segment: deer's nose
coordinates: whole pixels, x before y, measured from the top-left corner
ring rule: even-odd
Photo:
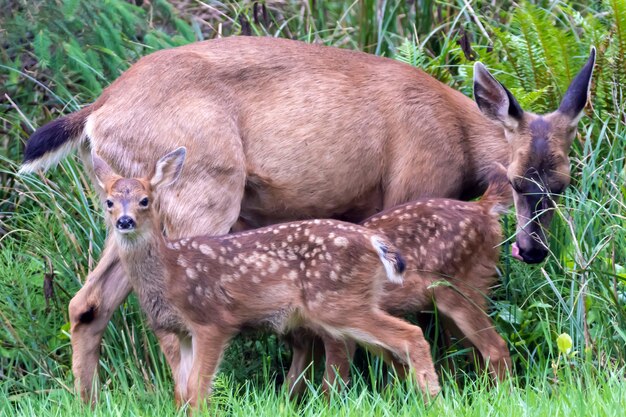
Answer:
[[[532,264],[540,263],[546,258],[548,254],[548,250],[542,247],[539,248],[535,247],[528,248],[528,249],[520,247],[519,250],[519,255],[525,263]]]
[[[135,221],[129,216],[123,216],[118,219],[118,220],[116,224],[117,229],[120,230],[127,231],[131,230],[135,228]]]

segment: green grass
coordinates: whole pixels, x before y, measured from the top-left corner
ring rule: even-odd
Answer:
[[[383,389],[380,369],[357,379],[347,395],[334,396],[328,405],[314,384],[301,402],[291,402],[279,387],[290,358],[289,349],[274,336],[256,335],[238,339],[227,352],[213,397],[212,415],[477,415],[623,415],[626,326],[626,105],[623,87],[626,83],[626,3],[618,0],[551,2],[540,0],[519,3],[512,13],[506,12],[508,0],[493,8],[488,2],[451,1],[379,2],[368,0],[349,2],[269,2],[265,11],[249,1],[199,2],[154,0],[140,8],[122,0],[80,2],[69,0],[10,0],[0,7],[0,79],[3,89],[0,104],[0,415],[50,416],[93,415],[73,395],[67,305],[97,261],[105,236],[99,205],[76,156],[45,175],[16,176],[24,142],[34,128],[95,99],[106,86],[139,57],[153,51],[197,40],[242,33],[286,37],[385,55],[419,67],[471,97],[472,62],[457,43],[464,32],[475,55],[491,69],[528,110],[540,112],[555,109],[569,81],[588,56],[590,44],[599,48],[590,105],[572,147],[572,184],[559,202],[551,234],[551,256],[540,266],[527,266],[511,259],[505,242],[500,268],[502,282],[493,290],[491,309],[497,328],[509,345],[515,369],[514,379],[494,388],[467,366],[463,349],[455,345],[443,353],[433,344],[438,366],[451,357],[462,371],[445,378],[443,395],[426,407],[405,383]],[[135,300],[131,297],[114,316],[104,336],[99,380],[104,388],[95,415],[185,415],[172,406],[171,379],[153,334],[145,326]],[[572,336],[574,356],[560,359],[555,338],[565,332]],[[503,220],[509,238],[514,232],[514,218],[510,215]],[[44,282],[52,283],[53,294],[44,290]]]
[[[270,382],[259,385],[248,383],[236,383],[224,375],[218,377],[208,411],[208,415],[249,416],[438,416],[563,416],[622,416],[626,401],[626,387],[623,370],[568,367],[562,363],[555,378],[530,380],[522,386],[513,380],[508,380],[496,387],[491,386],[486,378],[469,381],[462,387],[453,383],[445,383],[443,394],[426,404],[408,382],[395,382],[387,386],[372,388],[360,378],[345,392],[332,394],[328,400],[315,387],[311,387],[299,402],[290,401],[286,393]],[[81,404],[73,393],[61,388],[51,389],[42,386],[42,390],[25,395],[4,396],[0,389],[0,416],[77,416],[184,416],[187,410],[174,408],[169,384],[165,382],[155,388],[146,386],[139,382],[128,386],[117,381],[105,389],[97,406],[92,410]],[[380,373],[374,372],[378,380],[382,379]],[[136,381],[142,381],[139,376],[135,375]]]

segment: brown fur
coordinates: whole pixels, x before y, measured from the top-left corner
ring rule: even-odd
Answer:
[[[436,306],[443,319],[444,327],[468,344],[477,348],[493,376],[501,380],[510,368],[510,358],[505,342],[495,330],[487,312],[486,297],[495,281],[496,265],[499,258],[499,246],[503,238],[498,214],[511,203],[512,193],[505,170],[495,170],[487,191],[478,202],[464,202],[447,199],[424,199],[391,208],[364,221],[363,226],[385,235],[401,250],[407,262],[407,271],[402,285],[386,283],[380,306],[397,316],[431,309]],[[335,372],[346,382],[353,346],[344,346],[344,341],[323,337],[327,357],[326,375],[324,380],[325,390],[335,382]],[[292,365],[288,375],[291,385],[291,394],[298,394],[303,388],[303,372],[308,363],[304,358],[310,357],[310,353],[301,348],[295,350]]]
[[[178,150],[160,159],[152,179],[129,179],[116,176],[100,158],[94,157],[95,173],[106,194],[107,218],[113,230],[122,264],[154,331],[178,335],[183,350],[175,377],[177,400],[190,402],[195,408],[207,396],[222,353],[231,338],[245,327],[268,327],[279,334],[299,326],[338,338],[344,338],[387,351],[389,356],[412,369],[419,387],[426,395],[438,394],[439,386],[428,348],[420,329],[387,314],[380,309],[379,302],[384,281],[401,281],[404,264],[391,243],[367,228],[334,220],[316,220],[288,223],[220,237],[200,236],[170,240],[162,236],[156,211],[149,203],[157,187],[166,186],[177,178],[185,151]],[[132,223],[133,227],[120,226],[123,219]],[[185,347],[190,343],[192,347],[188,353]]]
[[[198,233],[213,235],[225,234],[235,224],[258,227],[287,220],[330,217],[358,222],[383,209],[422,197],[472,198],[483,192],[492,162],[511,164],[510,179],[516,179],[532,168],[530,122],[540,116],[524,113],[521,120],[502,119],[501,100],[481,109],[470,99],[415,68],[396,61],[362,53],[280,39],[236,37],[202,42],[157,52],[139,60],[104,91],[99,99],[70,120],[84,131],[72,139],[78,145],[87,171],[93,176],[89,148],[94,149],[124,177],[146,177],[159,156],[181,144],[190,150],[189,160],[176,189],[163,189],[156,199],[161,208],[166,235],[174,238]],[[74,373],[84,399],[89,399],[99,353],[92,341],[101,338],[104,325],[131,288],[119,269],[116,248],[106,249],[100,262],[108,268],[96,268],[70,305]],[[549,155],[557,155],[567,166],[567,151],[578,115],[567,107],[546,117],[550,126]],[[28,171],[48,166],[65,155],[58,152],[28,162],[22,169]],[[521,221],[535,225],[533,210],[525,197],[515,199]],[[519,247],[544,247],[541,240],[531,239],[533,232],[521,226]],[[502,87],[481,77],[483,88],[491,97],[502,98]],[[167,360],[176,367],[176,340],[162,335],[161,344],[175,354]],[[553,182],[553,170],[541,172],[543,182]],[[80,321],[86,311],[93,311],[93,322]],[[105,294],[105,286],[116,290]]]

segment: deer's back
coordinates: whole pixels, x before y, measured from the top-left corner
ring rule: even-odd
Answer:
[[[157,52],[141,59],[109,87],[94,105],[95,110],[88,120],[87,131],[94,148],[124,176],[143,176],[155,162],[156,156],[182,145],[187,147],[190,157],[183,173],[183,181],[196,183],[196,188],[210,192],[210,181],[237,174],[245,177],[246,187],[241,208],[242,217],[254,226],[307,217],[335,217],[358,221],[385,207],[385,193],[404,185],[393,185],[391,179],[403,170],[415,171],[415,179],[405,192],[394,190],[399,199],[431,195],[457,197],[461,194],[468,156],[460,114],[477,112],[472,101],[417,69],[393,60],[356,52],[277,39],[240,37],[208,41]]]
[[[378,232],[386,234],[406,258],[407,272],[404,286],[387,284],[384,304],[386,309],[399,313],[413,312],[417,308],[428,308],[437,294],[441,295],[451,285],[454,291],[459,291],[470,296],[475,293],[480,297],[484,297],[493,283],[502,235],[499,219],[478,202],[465,202],[447,199],[423,199],[386,210],[364,221],[363,225]]]

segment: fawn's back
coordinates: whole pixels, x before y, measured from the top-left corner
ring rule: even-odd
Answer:
[[[376,236],[371,230],[351,224],[332,220],[313,220],[278,225],[220,237],[194,237],[167,242],[166,264],[170,266],[168,271],[170,298],[193,322],[204,323],[214,322],[222,326],[233,327],[267,325],[280,332],[299,326],[310,312],[322,308],[349,313],[350,305],[377,302],[385,279],[381,259],[375,248]]]
[[[401,251],[407,262],[407,274],[402,288],[391,284],[386,285],[387,292],[382,303],[388,310],[406,312],[432,305],[435,293],[446,294],[445,288],[450,285],[474,299],[478,305],[482,305],[484,297],[493,283],[500,251],[499,246],[503,239],[499,213],[510,204],[511,192],[506,176],[502,175],[493,179],[485,195],[478,202],[468,202],[446,199],[423,199],[392,208],[370,218],[363,222],[364,226],[386,235]],[[448,282],[441,287],[435,284],[444,281]]]

